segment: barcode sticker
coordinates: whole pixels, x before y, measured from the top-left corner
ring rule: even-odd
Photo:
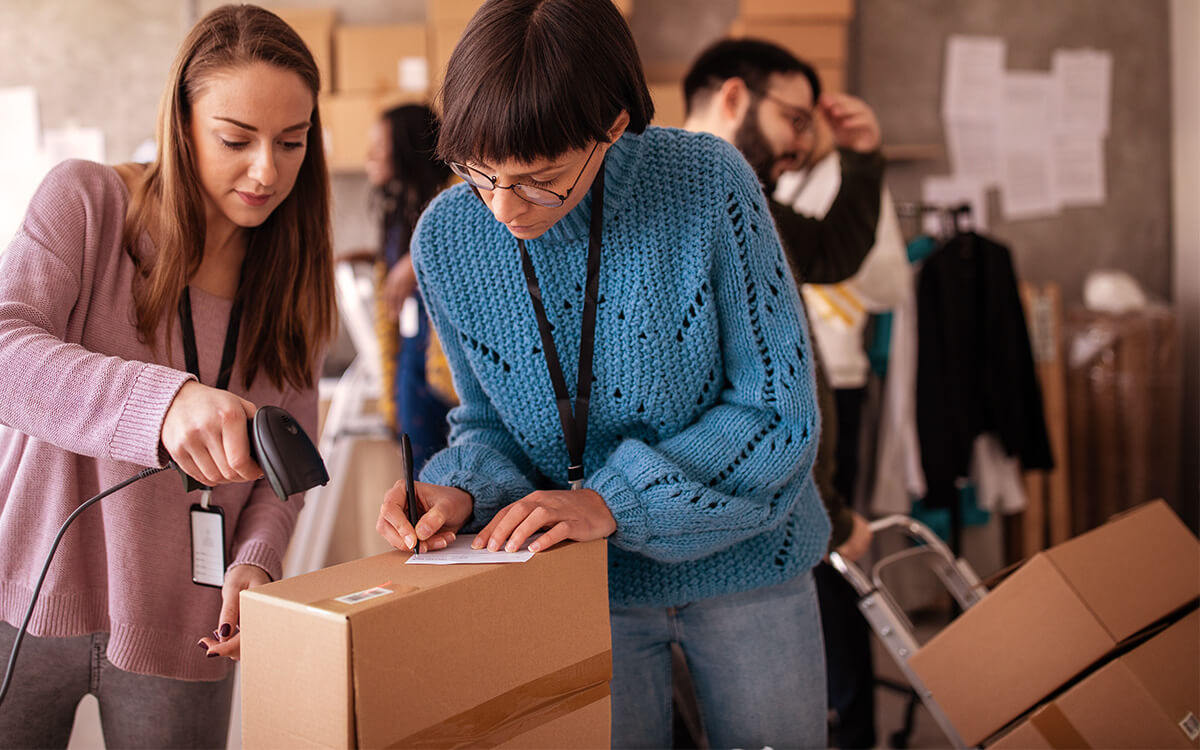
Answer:
[[[1189,712],[1185,718],[1178,723],[1180,727],[1189,740],[1194,741],[1200,736],[1200,721],[1195,714]]]
[[[369,589],[357,592],[336,598],[335,601],[347,604],[356,604],[371,599],[393,593],[391,589],[380,587],[374,587]]]

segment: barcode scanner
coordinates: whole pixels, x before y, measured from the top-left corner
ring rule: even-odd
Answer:
[[[258,409],[253,418],[247,421],[248,436],[253,458],[259,465],[276,496],[285,502],[289,496],[328,482],[328,473],[320,454],[299,423],[284,409],[274,406],[265,406]],[[0,689],[0,705],[10,686],[18,653],[52,559],[69,525],[86,509],[105,497],[137,481],[162,471],[168,467],[156,467],[146,469],[84,502],[70,514],[60,528],[53,542],[33,592],[29,606],[16,635]],[[168,466],[175,468],[183,478],[186,492],[211,488],[184,473],[172,460]]]
[[[265,406],[258,409],[253,418],[246,422],[252,458],[258,463],[276,496],[285,502],[289,496],[327,483],[330,476],[318,451],[299,423],[284,409],[274,406]],[[211,488],[187,474],[172,460],[169,465],[181,475],[186,492]]]

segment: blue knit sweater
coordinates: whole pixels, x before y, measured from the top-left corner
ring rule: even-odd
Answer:
[[[812,567],[825,551],[830,525],[811,477],[819,430],[810,342],[797,295],[758,181],[737,150],[716,137],[651,127],[641,135],[626,133],[607,153],[604,218],[592,395],[584,460],[587,486],[603,496],[618,524],[609,546],[610,599],[615,606],[672,605],[782,582]],[[567,451],[515,240],[464,184],[435,198],[418,225],[412,252],[420,286],[450,363],[461,405],[451,411],[449,447],[433,456],[420,475],[423,481],[460,487],[473,495],[476,525],[533,490],[566,486]],[[540,238],[527,242],[572,398],[574,394],[591,203],[590,194]]]

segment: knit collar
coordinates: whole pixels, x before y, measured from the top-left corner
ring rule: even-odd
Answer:
[[[642,136],[626,132],[607,151],[605,157],[605,187],[604,210],[606,223],[621,210],[624,196],[628,195],[627,183],[632,172],[631,166],[635,161],[635,155],[640,149]],[[564,216],[535,241],[568,242],[588,238],[591,213],[592,196],[590,188],[588,193],[569,213]]]

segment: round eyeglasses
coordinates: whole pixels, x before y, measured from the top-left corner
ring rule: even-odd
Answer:
[[[814,115],[812,110],[796,106],[787,102],[767,91],[762,97],[775,103],[790,121],[794,131],[799,135],[804,135],[814,126]]]
[[[481,190],[492,191],[497,189],[510,190],[520,198],[528,202],[542,207],[553,208],[563,205],[579,181],[601,141],[597,140],[575,179],[565,194],[559,194],[547,188],[516,183],[508,185],[498,185],[496,176],[490,176],[475,168],[460,162],[449,162],[448,165],[453,172],[474,188]]]

